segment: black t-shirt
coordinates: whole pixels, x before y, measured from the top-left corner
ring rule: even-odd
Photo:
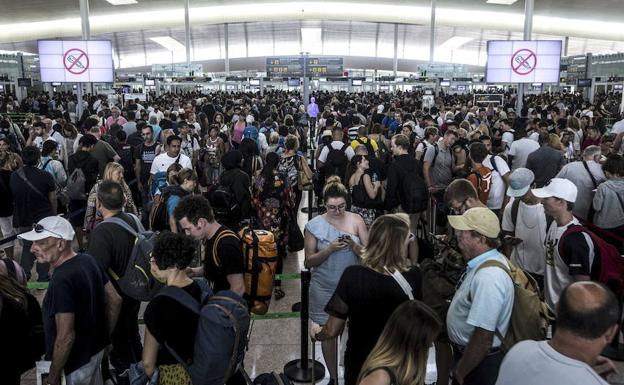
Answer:
[[[107,326],[105,311],[106,307],[104,287],[108,280],[102,269],[90,255],[84,254],[78,254],[56,268],[51,278],[42,306],[46,341],[46,358],[51,360],[57,331],[56,328],[55,315],[59,313],[74,313],[74,321],[75,341],[64,369],[66,373],[70,373],[87,363],[93,355],[97,353],[110,343]]]
[[[119,277],[123,276],[134,246],[135,237],[122,227],[113,223],[109,223],[104,221],[97,225],[93,230],[89,238],[88,254],[93,255],[105,271],[110,275],[109,268]],[[137,229],[134,219],[125,213],[121,212],[114,216],[123,220],[135,229]]]
[[[8,170],[0,170],[0,217],[8,217],[13,215],[14,205],[13,197],[12,192],[10,187],[10,183],[12,171]]]
[[[402,289],[392,276],[381,274],[366,267],[357,265],[348,267],[342,275],[334,294],[324,310],[330,315],[342,319],[349,319],[349,336],[345,358],[345,385],[355,385],[361,368],[366,358],[373,348],[384,328],[392,312],[408,298]],[[421,273],[417,266],[402,274],[412,288],[415,299],[422,299],[422,282]]]
[[[19,175],[17,171],[11,175],[10,184],[14,199],[14,218],[13,220],[15,227],[29,227],[33,224],[46,217],[53,215],[52,207],[48,198],[49,192],[55,191],[56,186],[53,178],[50,173],[31,167],[23,167],[26,178],[39,190],[39,193],[34,191]]]
[[[141,160],[141,183],[146,184],[150,176],[150,172],[153,161],[156,156],[156,149],[159,143],[155,142],[150,146],[143,144],[138,145],[134,149],[134,160]]]
[[[205,242],[205,248],[204,271],[206,279],[214,284],[213,289],[215,293],[221,290],[230,290],[230,285],[227,279],[227,275],[240,274],[244,273],[244,265],[243,256],[240,239],[225,226],[221,226],[213,236]],[[219,239],[215,247],[215,241]],[[229,232],[228,235],[221,233]]]
[[[169,365],[179,363],[164,345],[165,341],[183,360],[190,360],[193,356],[194,344],[198,321],[198,315],[194,313],[172,298],[164,296],[157,296],[148,305],[145,311],[144,318],[146,327],[158,342],[160,346],[156,363],[158,365]],[[181,289],[184,290],[199,302],[201,301],[201,287],[195,282]]]

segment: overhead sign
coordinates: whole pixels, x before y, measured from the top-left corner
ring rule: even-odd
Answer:
[[[203,73],[203,68],[202,64],[192,64],[188,65],[185,63],[173,63],[171,64],[152,64],[152,73],[165,73],[175,75],[189,75],[193,76]]]
[[[268,57],[266,60],[266,66],[267,76],[272,77],[302,77],[304,69],[304,61],[303,57]],[[307,71],[306,77],[343,76],[343,58],[333,57],[307,57],[305,67]]]
[[[559,83],[561,52],[561,40],[537,40],[535,41],[489,41],[487,46],[488,56],[486,67],[486,83]]]
[[[473,105],[482,107],[486,107],[491,104],[494,106],[502,105],[504,101],[504,94],[475,94],[473,98]]]
[[[76,40],[69,41],[65,40],[38,40],[39,62],[42,82],[82,82],[87,83],[91,82],[108,83],[113,82],[113,73],[112,46],[110,41],[104,40],[90,40],[86,41]]]

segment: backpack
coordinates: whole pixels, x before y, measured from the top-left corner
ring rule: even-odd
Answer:
[[[153,231],[158,231],[169,230],[169,215],[167,205],[168,199],[173,195],[178,195],[182,197],[188,194],[178,186],[169,186],[162,189],[160,199],[154,200],[154,204],[151,210],[149,219],[150,229]]]
[[[496,336],[501,340],[501,350],[505,353],[509,351],[516,343],[526,340],[533,340],[538,341],[545,340],[549,324],[554,318],[554,313],[541,298],[539,288],[537,283],[530,275],[526,273],[521,269],[510,264],[510,268],[499,261],[495,260],[488,260],[480,265],[475,273],[484,268],[489,267],[497,267],[504,270],[508,274],[512,281],[514,286],[514,298],[510,322],[508,330],[504,337],[497,328],[495,332]]]
[[[231,223],[233,221],[237,222],[240,218],[242,214],[241,209],[230,187],[220,183],[214,186],[206,192],[206,197],[209,201],[216,219],[219,222],[227,221],[227,223]]]
[[[129,145],[125,145],[120,147],[119,148],[118,154],[121,159],[117,162],[124,167],[124,179],[128,182],[132,180],[134,176],[133,151],[132,147]]]
[[[264,230],[253,230],[247,227],[240,230],[238,235],[241,240],[245,264],[244,278],[245,284],[245,293],[244,297],[248,302],[250,310],[256,314],[265,314],[268,310],[272,294],[275,275],[278,261],[276,240],[272,232]]]
[[[340,177],[343,185],[346,177],[346,171],[348,163],[348,158],[346,154],[346,150],[349,146],[349,144],[344,143],[341,149],[335,149],[332,144],[329,146],[329,150],[324,167],[325,167],[325,177],[326,179],[333,175],[336,175]]]
[[[568,235],[583,232],[588,234],[595,245],[600,259],[600,271],[596,280],[608,287],[618,296],[624,294],[624,258],[615,246],[609,243],[590,230],[581,225],[570,225],[562,235],[559,241],[558,246],[559,255],[562,255],[562,246],[564,238]]]
[[[246,126],[243,133],[243,138],[249,138],[253,140],[255,140],[254,141],[258,147],[258,149],[260,149],[259,144],[259,135],[258,130],[256,127],[252,126]]]
[[[435,165],[439,152],[439,148],[437,143],[435,143],[433,144],[434,150],[434,156],[431,163],[430,169],[433,169]],[[451,159],[452,160],[451,165],[451,170],[453,170],[454,158],[454,153],[452,149],[450,149]],[[424,162],[424,154],[423,152],[423,157],[421,158]],[[427,148],[427,146],[424,147]]]
[[[412,170],[407,170],[403,169],[397,164],[398,168],[403,171],[404,175],[402,177],[401,186],[399,192],[399,198],[401,205],[401,207],[405,213],[411,214],[421,212],[427,209],[429,196],[425,181],[418,175],[416,167]]]
[[[250,324],[250,318],[245,300],[233,292],[227,290],[218,292],[214,295],[206,282],[202,280],[196,280],[202,288],[202,299],[201,304],[188,293],[180,288],[172,286],[166,286],[156,295],[170,297],[199,316],[195,339],[192,364],[185,361],[165,342],[165,346],[190,375],[192,384],[197,385],[223,385],[239,367],[242,363],[247,345],[247,336]]]
[[[484,166],[478,169],[470,174],[476,176],[476,188],[478,195],[479,199],[483,204],[487,204],[492,185],[492,170]]]
[[[108,268],[108,273],[117,283],[124,294],[139,301],[150,301],[154,296],[164,285],[157,280],[151,275],[150,262],[150,255],[154,246],[157,233],[150,231],[146,231],[141,223],[140,219],[133,214],[128,214],[134,221],[138,229],[138,231],[120,218],[116,217],[112,217],[105,220],[101,223],[110,223],[118,225],[135,237],[134,245],[123,276],[119,277],[112,269]]]
[[[462,255],[452,245],[447,245],[433,258],[425,258],[420,264],[423,279],[422,292],[423,302],[433,309],[441,320],[446,320],[446,316],[451,302],[455,293],[457,284],[465,270],[466,265]]]
[[[381,161],[385,163],[388,163],[391,155],[389,150],[383,141],[384,140],[379,140],[377,141],[378,149],[378,156]]]
[[[369,155],[373,155],[374,157],[375,152],[371,143],[371,141],[368,137],[366,142],[363,141],[362,138],[357,138],[356,141],[362,145],[366,145],[365,146],[367,149]]]
[[[253,381],[253,385],[291,385],[293,384],[289,378],[283,373],[279,374],[275,372],[269,373],[264,373],[257,376]]]
[[[67,202],[72,201],[82,201],[87,200],[86,187],[86,178],[84,173],[81,168],[75,168],[69,176],[66,186],[62,190],[59,198]]]

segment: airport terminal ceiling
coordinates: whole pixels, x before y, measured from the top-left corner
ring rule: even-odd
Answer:
[[[225,23],[228,23],[229,58],[239,58],[297,54],[302,50],[318,55],[393,58],[394,53],[394,23],[398,23],[397,37],[398,59],[427,61],[429,52],[429,1],[378,1],[374,3],[342,1],[321,2],[263,1],[222,1],[190,0],[191,36],[191,60],[198,62],[225,58]],[[117,68],[145,67],[155,63],[184,62],[184,1],[138,0],[136,4],[114,6],[104,0],[90,0],[92,39],[111,39]],[[482,0],[437,0],[435,52],[434,61],[484,66],[487,40],[522,39],[523,0],[519,0],[510,5],[494,5]],[[536,0],[533,39],[564,39],[569,36],[567,55],[624,52],[624,0]],[[36,52],[36,38],[80,38],[80,27],[78,1],[56,0],[24,0],[19,2],[5,2],[0,19],[0,50]],[[172,48],[165,48],[151,38],[169,36],[179,43]]]

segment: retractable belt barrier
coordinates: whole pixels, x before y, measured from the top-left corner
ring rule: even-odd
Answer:
[[[67,214],[62,214],[59,216],[61,216],[68,220],[86,211],[86,208],[82,208],[80,209]],[[1,240],[0,241],[0,246],[7,243],[11,242],[17,239],[20,234],[24,233],[28,231],[26,231],[21,233],[10,236]]]

